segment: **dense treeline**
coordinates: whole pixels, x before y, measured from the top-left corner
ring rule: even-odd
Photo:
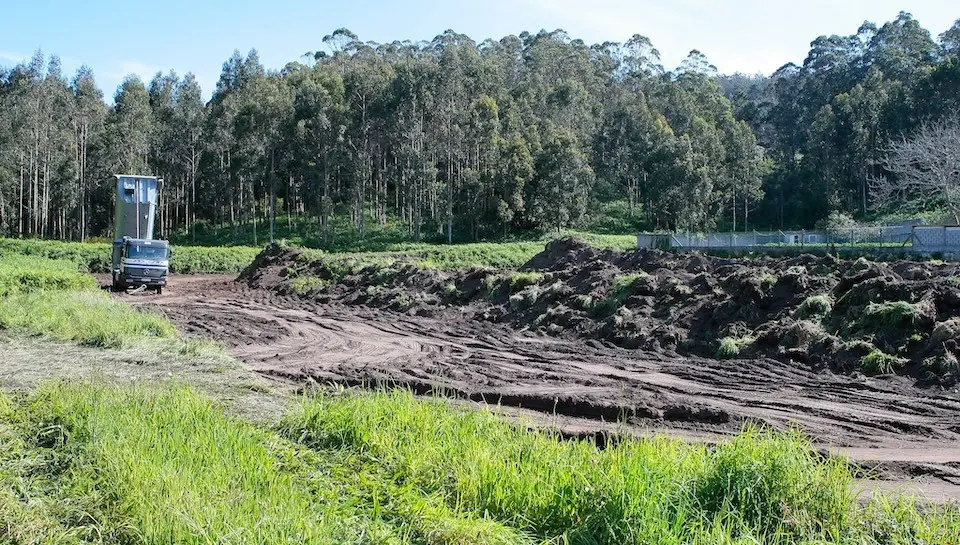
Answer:
[[[817,38],[803,67],[787,65],[770,77],[719,76],[703,54],[694,50],[676,71],[665,70],[653,45],[639,34],[625,43],[586,44],[557,30],[477,42],[449,30],[428,43],[367,44],[343,28],[324,38],[324,49],[275,72],[264,69],[255,51],[228,59],[208,104],[194,76],[158,73],[148,85],[132,76],[120,85],[109,108],[87,67],[68,80],[57,58],[36,54],[31,62],[0,72],[0,234],[80,239],[108,233],[112,203],[111,173],[163,175],[159,234],[193,230],[202,224],[237,227],[262,224],[265,237],[274,211],[328,245],[338,236],[363,237],[366,229],[397,225],[414,238],[478,239],[531,229],[551,230],[582,225],[599,214],[598,202],[623,202],[624,227],[704,229],[807,225],[835,210],[861,216],[873,210],[866,179],[879,173],[885,143],[910,133],[923,121],[943,117],[960,106],[960,23],[936,41],[906,13],[879,28],[866,23],[854,36]]]
[[[738,117],[748,122],[776,168],[764,181],[764,196],[757,213],[773,225],[804,226],[834,210],[856,217],[867,217],[872,211],[897,210],[914,213],[901,201],[877,201],[870,192],[870,180],[884,175],[883,160],[891,144],[911,136],[922,124],[956,117],[960,111],[960,19],[936,41],[909,13],[901,12],[896,19],[879,27],[865,22],[853,36],[822,36],[813,41],[804,65],[786,64],[770,77],[722,77],[726,95],[732,99]],[[938,201],[917,202],[929,210],[944,205]]]

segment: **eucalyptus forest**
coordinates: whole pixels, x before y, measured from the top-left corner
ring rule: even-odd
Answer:
[[[911,195],[895,190],[898,170],[889,161],[890,148],[933,125],[950,126],[960,109],[960,20],[941,36],[934,36],[908,13],[882,24],[865,23],[851,35],[816,37],[803,64],[787,63],[771,75],[720,75],[705,54],[695,50],[675,69],[664,68],[654,44],[640,34],[623,43],[586,44],[561,30],[519,34],[481,42],[449,30],[428,42],[370,43],[341,27],[322,39],[317,48],[276,71],[263,66],[255,50],[228,58],[208,102],[193,74],[157,73],[149,83],[131,75],[121,83],[109,105],[89,68],[64,75],[58,58],[37,52],[29,62],[0,69],[0,235],[84,240],[109,234],[115,172],[163,176],[158,235],[259,224],[266,229],[277,216],[310,233],[321,247],[340,237],[364,238],[373,230],[395,229],[411,240],[491,240],[532,232],[582,228],[632,230],[735,230],[806,227],[833,215],[868,221],[885,214],[942,210],[947,205],[942,194]],[[890,179],[883,191],[875,181]]]

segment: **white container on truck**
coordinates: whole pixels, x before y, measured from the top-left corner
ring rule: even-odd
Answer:
[[[130,287],[143,287],[156,290],[159,295],[167,282],[169,267],[170,248],[168,242],[153,239],[153,231],[158,193],[162,179],[156,177],[133,175],[115,175],[116,189],[113,248],[112,253],[112,286],[115,291],[122,291]]]

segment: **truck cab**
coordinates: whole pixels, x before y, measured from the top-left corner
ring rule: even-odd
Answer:
[[[169,268],[169,262],[171,251],[167,241],[138,239],[123,236],[122,240],[114,241],[113,247],[112,270],[113,290],[122,291],[130,287],[137,287],[144,286],[149,289],[153,289],[159,294],[166,285]]]

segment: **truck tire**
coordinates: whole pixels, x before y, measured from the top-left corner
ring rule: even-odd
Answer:
[[[156,289],[156,293],[157,295],[161,295],[162,293],[162,286],[157,286]]]

